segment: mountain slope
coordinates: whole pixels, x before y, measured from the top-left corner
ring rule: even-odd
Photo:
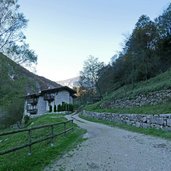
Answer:
[[[38,90],[46,89],[49,87],[58,87],[62,86],[58,84],[57,83],[43,77],[34,74],[17,64],[7,57],[1,53],[0,54],[0,124],[4,123],[6,125],[15,121],[22,117],[23,108],[24,100],[24,96],[28,93],[32,93],[40,91]]]
[[[79,77],[75,77],[73,78],[67,79],[65,80],[57,81],[57,83],[62,84],[60,85],[67,86],[73,88],[74,87],[78,87],[79,85]]]

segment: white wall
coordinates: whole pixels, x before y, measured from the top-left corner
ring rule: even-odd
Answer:
[[[42,114],[46,112],[47,112],[46,106],[47,104],[46,105],[47,101],[44,101],[44,97],[40,96],[39,95],[37,106],[38,111],[37,114]]]
[[[63,91],[56,93],[55,98],[55,103],[58,107],[59,104],[62,104],[62,102],[69,103],[70,103],[70,95],[68,91]]]
[[[61,105],[63,101],[64,102],[69,104],[73,104],[73,99],[71,95],[70,97],[70,93],[67,91],[64,90],[53,94],[55,98],[53,102],[51,102],[52,107],[52,111],[54,111],[54,106],[55,104],[57,108],[60,103]],[[44,96],[39,96],[38,98],[38,102],[36,107],[38,110],[37,114],[43,114],[49,111],[49,106],[48,101],[46,101],[44,100]],[[29,115],[31,114],[27,112],[27,102],[25,102],[24,111],[24,115]]]

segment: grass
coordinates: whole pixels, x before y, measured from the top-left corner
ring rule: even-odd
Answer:
[[[37,171],[41,170],[52,161],[55,159],[59,159],[60,156],[69,150],[70,150],[83,140],[82,136],[85,131],[79,128],[74,124],[74,131],[70,132],[65,136],[61,136],[56,138],[54,142],[54,146],[52,147],[50,146],[51,142],[50,141],[46,141],[38,144],[33,145],[32,150],[32,154],[30,157],[28,154],[28,148],[27,148],[11,153],[1,156],[0,161],[0,170],[3,171],[8,171],[6,170],[15,171],[28,171],[32,170],[33,171]],[[26,135],[24,134],[26,133],[20,133],[13,136],[0,137],[0,151],[4,150],[23,143],[28,140]],[[41,117],[32,119],[28,127],[31,127],[45,124],[66,121],[66,120],[63,115],[48,114]],[[37,138],[39,138],[45,134],[47,135],[48,134],[48,130],[44,128],[38,131],[35,131],[32,137],[36,139]],[[55,132],[60,130],[62,128],[54,128]]]
[[[100,108],[100,104],[98,103],[90,105],[87,105],[84,109],[88,111],[101,112],[117,113],[124,114],[124,113],[129,114],[164,114],[171,113],[171,103],[170,101],[162,104],[152,105],[148,105],[139,107],[121,108],[117,107],[119,108]]]
[[[170,89],[171,87],[171,70],[169,70],[161,74],[157,75],[157,76],[146,81],[139,82],[134,84],[134,88],[132,85],[126,85],[114,91],[104,98],[104,101],[112,98],[116,99],[120,98],[124,98],[126,97],[131,99],[140,94],[149,94],[147,93],[152,92],[162,90]]]
[[[149,135],[162,138],[166,139],[171,140],[171,133],[170,131],[156,130],[158,129],[148,128],[137,128],[137,127],[124,124],[113,122],[102,120],[101,120],[94,118],[86,116],[80,114],[79,116],[84,119],[88,120],[89,121],[100,123],[114,127],[116,127],[130,131],[135,132],[141,133],[147,135]]]
[[[150,92],[154,92],[162,90],[166,90],[171,88],[171,70],[168,70],[168,71],[146,81],[139,82],[134,84],[134,88],[132,85],[126,85],[122,87],[121,87],[114,91],[110,91],[110,94],[107,94],[101,101],[94,104],[88,105],[84,109],[90,111],[102,112],[121,113],[125,114],[123,113],[148,114],[162,114],[171,113],[171,100],[168,99],[168,101],[161,104],[153,105],[149,105],[138,107],[121,108],[117,107],[109,108],[101,108],[101,105],[106,106],[104,104],[112,101],[118,99],[133,99],[139,95],[142,94],[147,96]]]

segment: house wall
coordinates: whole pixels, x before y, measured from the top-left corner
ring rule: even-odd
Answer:
[[[58,92],[53,94],[55,98],[54,101],[53,100],[50,104],[52,107],[52,111],[54,111],[54,105],[56,105],[56,107],[63,102],[70,104],[73,104],[73,98],[68,91],[63,90],[63,91]],[[49,105],[48,101],[46,101],[44,100],[44,96],[39,96],[38,98],[38,102],[36,108],[38,109],[37,114],[40,115],[45,113],[49,111]],[[25,108],[24,113],[24,115],[29,115],[31,114],[27,112],[27,100],[25,103],[24,110]]]
[[[71,101],[70,97],[70,93],[67,91],[62,91],[55,94],[55,102],[54,102],[56,105],[57,106],[60,104],[62,104],[62,102],[68,103],[72,103],[69,101]]]
[[[70,97],[70,93],[67,91],[60,91],[62,92],[58,92],[53,94],[55,98],[54,101],[53,100],[50,104],[52,107],[52,111],[54,111],[54,108],[55,104],[57,108],[60,103],[62,106],[62,102],[68,103],[69,104],[73,104],[73,99],[71,95]],[[47,101],[46,107],[46,111],[49,111],[49,105]]]
[[[69,96],[69,102],[70,100],[69,104],[73,104],[73,97],[71,96]]]
[[[47,103],[48,102],[44,101],[44,97],[40,96],[38,99],[37,107],[38,111],[37,114],[42,114],[46,112],[47,112],[46,105],[47,107]]]

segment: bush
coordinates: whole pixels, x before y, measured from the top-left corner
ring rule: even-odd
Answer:
[[[49,112],[52,112],[52,105],[49,105]]]
[[[68,104],[68,110],[72,112],[74,111],[74,106],[72,104]]]
[[[1,109],[0,114],[1,112],[0,121],[0,127],[2,127],[6,128],[10,126],[11,125],[16,124],[16,123],[21,121],[23,117],[23,113],[24,109],[23,108],[24,106],[23,99],[14,99],[16,100],[12,100],[10,103],[0,107]]]
[[[62,111],[62,107],[59,103],[58,108],[58,112]]]
[[[54,106],[54,112],[58,111],[57,110],[57,108],[55,104]]]
[[[68,104],[64,102],[62,102],[62,106],[60,103],[58,106],[58,112],[63,111],[72,111],[73,113],[74,108],[72,104]]]

